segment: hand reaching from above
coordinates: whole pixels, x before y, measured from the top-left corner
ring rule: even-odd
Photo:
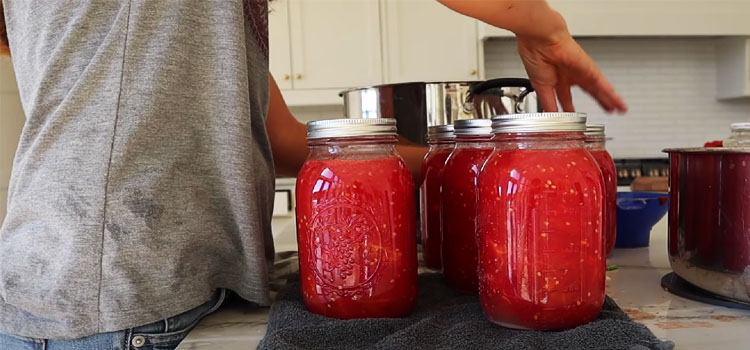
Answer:
[[[558,112],[557,99],[563,110],[569,112],[575,111],[571,94],[571,87],[577,85],[597,100],[600,105],[608,112],[627,112],[627,106],[612,84],[607,80],[594,62],[566,31],[556,39],[547,38],[541,39],[530,37],[518,36],[518,50],[525,67],[535,89],[543,109],[548,112]]]

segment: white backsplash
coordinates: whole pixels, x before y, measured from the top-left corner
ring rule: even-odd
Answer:
[[[750,99],[723,101],[716,100],[716,60],[714,38],[585,38],[578,41],[593,58],[629,104],[630,110],[626,115],[607,115],[594,100],[577,88],[573,93],[576,110],[589,113],[591,123],[602,123],[606,125],[608,136],[614,138],[607,146],[615,158],[665,157],[661,150],[668,147],[701,146],[705,141],[725,138],[729,132],[729,123],[750,120]],[[486,77],[526,77],[523,65],[518,57],[514,40],[504,39],[496,39],[485,42],[485,61]]]

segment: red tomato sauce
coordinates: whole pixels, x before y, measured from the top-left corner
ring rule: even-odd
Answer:
[[[441,147],[430,151],[425,157],[421,167],[422,183],[420,189],[420,207],[422,248],[423,259],[426,266],[433,269],[440,269],[442,266],[441,251],[442,242],[441,221],[441,195],[442,173],[446,159],[450,154],[453,148],[445,147]]]
[[[616,241],[617,227],[617,178],[616,167],[613,159],[607,150],[602,149],[600,150],[589,150],[599,166],[604,178],[605,189],[604,204],[604,230],[605,252],[608,256],[614,249]]]
[[[722,168],[724,164],[721,154],[708,154],[700,157],[696,157],[684,162],[685,170],[682,174],[689,174],[690,180],[681,182],[680,192],[682,197],[678,205],[682,206],[683,213],[690,213],[694,215],[678,215],[668,219],[673,220],[681,220],[679,229],[684,231],[684,235],[680,235],[682,242],[678,243],[679,249],[685,252],[691,256],[691,262],[696,265],[708,267],[719,266],[719,262],[725,254],[715,248],[721,245],[717,242],[725,234],[716,234],[714,230],[727,220],[721,201],[721,192],[719,184],[722,184]],[[745,196],[737,196],[743,200]]]
[[[605,298],[605,256],[603,251],[602,218],[603,178],[595,161],[587,150],[580,148],[563,149],[522,149],[493,151],[479,177],[480,207],[478,244],[479,252],[479,296],[486,314],[491,321],[506,327],[540,330],[567,329],[590,322],[598,317]]]
[[[747,154],[728,154],[723,156],[721,175],[721,190],[719,207],[721,218],[719,226],[720,235],[718,236],[723,238],[721,243],[713,242],[705,242],[704,246],[708,244],[715,246],[725,247],[723,254],[716,254],[723,257],[723,265],[726,270],[747,273],[750,262],[750,232],[747,228],[747,224],[750,220],[750,185],[748,181],[750,158]],[[705,231],[702,236],[713,236],[711,231]]]
[[[477,243],[476,238],[477,204],[477,178],[484,162],[493,150],[489,148],[456,148],[447,160],[443,174],[443,190],[442,194],[443,210],[443,273],[447,283],[457,289],[469,292],[477,292]]]
[[[345,319],[407,316],[413,310],[417,293],[417,260],[414,185],[410,174],[403,160],[397,157],[366,160],[308,160],[298,176],[297,189],[297,216],[300,269],[304,301],[310,311],[327,316]]]

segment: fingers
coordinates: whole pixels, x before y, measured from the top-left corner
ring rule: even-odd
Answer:
[[[606,112],[617,112],[624,113],[628,111],[628,106],[610,83],[603,78],[601,81],[591,84],[582,83],[578,85],[593,97]],[[542,86],[536,88],[537,96],[545,112],[558,112],[557,100],[559,100],[563,112],[575,112],[575,108],[572,97],[571,89],[571,85],[565,84],[559,84],[555,87],[547,86]]]
[[[547,112],[557,112],[558,110],[557,100],[559,100],[562,107],[562,111],[569,112],[574,112],[575,109],[569,84],[560,84],[555,87],[547,86],[536,87],[537,97],[541,104],[544,111]]]
[[[613,101],[613,105],[614,109],[616,112],[625,113],[628,111],[628,107],[622,96],[620,96],[613,88],[613,96],[612,94]]]
[[[555,89],[558,98],[562,107],[563,111],[568,112],[575,112],[575,109],[572,98],[570,85],[566,84],[558,84]]]
[[[602,78],[598,83],[591,85],[580,85],[584,90],[593,96],[602,107],[604,109],[608,112],[626,112],[628,108],[623,99],[616,91],[610,83]]]
[[[608,112],[627,112],[628,108],[623,98],[619,95],[614,87],[604,76],[598,68],[594,68],[588,79],[581,80],[578,85],[585,91],[593,97],[595,98],[602,108]]]
[[[614,86],[602,75],[599,79],[598,84],[600,93],[599,94],[602,98],[607,100],[611,111],[622,112],[622,113],[627,112],[628,108],[624,100],[617,92]]]
[[[558,108],[555,94],[555,90],[552,86],[540,85],[539,87],[535,86],[535,90],[537,94],[537,98],[541,105],[544,112],[557,112]]]

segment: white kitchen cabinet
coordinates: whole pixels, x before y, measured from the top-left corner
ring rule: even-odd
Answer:
[[[750,97],[750,37],[732,37],[728,38],[722,38],[717,41],[716,53],[717,55],[717,98],[722,99],[745,98]]]
[[[379,1],[375,0],[289,0],[293,82],[294,90],[315,89],[340,89],[363,85],[378,84],[383,81],[382,66]]]
[[[383,23],[386,82],[393,83],[410,81],[461,80],[474,80],[479,78],[479,41],[477,35],[477,21],[452,11],[435,0],[382,0],[384,12]]]
[[[291,60],[289,14],[289,0],[276,0],[270,2],[269,23],[269,60],[270,72],[276,80],[280,89],[284,90],[293,88],[292,75],[293,74]]]
[[[750,1],[745,0],[579,0],[549,0],[550,5],[562,14],[566,19],[570,32],[575,36],[719,36],[750,35]],[[480,38],[511,36],[510,32],[482,23],[480,30]]]

